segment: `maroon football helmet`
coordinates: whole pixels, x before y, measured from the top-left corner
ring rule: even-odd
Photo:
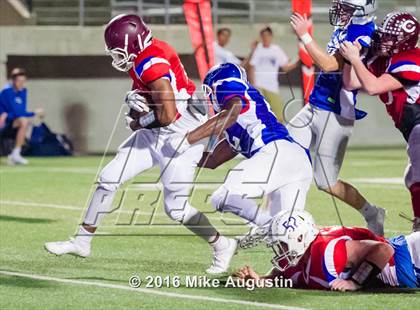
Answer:
[[[384,19],[381,26],[374,32],[372,39],[372,47],[375,53],[376,54],[382,56],[391,56],[401,52],[415,48],[418,42],[420,29],[417,19],[411,14],[403,12],[391,12]]]
[[[122,14],[113,18],[106,27],[104,35],[106,46],[106,52],[113,58],[112,65],[113,67],[120,71],[125,72],[129,71],[132,67],[136,56],[148,46],[152,43],[152,36],[151,31],[139,16],[132,14]]]

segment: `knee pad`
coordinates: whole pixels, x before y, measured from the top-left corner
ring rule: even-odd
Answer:
[[[412,163],[408,165],[405,171],[404,179],[406,187],[409,188],[414,184],[416,183],[420,183],[420,172],[418,167],[414,167]]]
[[[100,176],[99,179],[98,187],[110,192],[116,192],[118,189],[120,185],[120,183],[116,182],[112,182],[107,180],[107,179]]]
[[[188,197],[178,193],[179,192],[173,192],[165,190],[164,195],[164,208],[165,212],[168,216],[170,218],[175,221],[182,223],[188,220],[191,215],[190,215],[192,207],[188,202]]]
[[[98,179],[98,187],[108,191],[113,192],[117,191],[121,184],[120,179],[121,177],[112,172],[108,166],[106,166],[101,172]]]
[[[317,164],[319,165],[314,170],[314,180],[317,187],[320,190],[328,191],[328,190],[336,185],[338,181],[337,175],[332,173],[324,166],[324,168],[321,164]]]
[[[220,186],[211,196],[211,203],[214,209],[215,209],[218,211],[223,211],[224,206],[226,202],[229,191],[223,186]]]

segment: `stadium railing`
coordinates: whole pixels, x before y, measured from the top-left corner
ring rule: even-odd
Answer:
[[[106,23],[109,18],[118,14],[130,12],[139,14],[145,18],[146,22],[154,24],[181,24],[185,23],[182,7],[184,0],[59,0],[22,0],[31,10],[36,19],[38,25],[100,25]],[[224,23],[262,23],[287,22],[291,14],[290,1],[286,0],[210,0],[212,4],[213,18],[215,24]],[[378,15],[381,19],[387,12],[398,9],[410,12],[419,15],[420,11],[420,0],[380,0]],[[313,14],[314,22],[328,22],[328,9],[332,0],[313,0]]]

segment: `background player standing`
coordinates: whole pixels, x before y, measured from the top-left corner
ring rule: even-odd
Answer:
[[[315,153],[314,162],[314,178],[318,188],[338,198],[359,211],[364,217],[370,230],[380,235],[384,234],[383,226],[385,215],[385,210],[371,205],[353,185],[337,178],[342,166],[348,142],[352,133],[355,120],[365,117],[366,113],[355,108],[356,94],[343,88],[341,68],[343,63],[342,58],[338,52],[339,46],[345,39],[353,41],[357,39],[365,46],[369,46],[372,33],[375,29],[374,14],[377,2],[368,0],[334,0],[330,12],[330,21],[332,25],[336,26],[327,47],[327,52],[321,49],[308,32],[309,23],[306,17],[296,13],[291,18],[291,23],[296,33],[315,62],[322,70],[317,79],[308,104],[290,121],[287,127],[294,139],[306,148],[312,146]]]

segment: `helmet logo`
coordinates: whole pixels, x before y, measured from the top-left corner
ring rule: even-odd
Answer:
[[[296,222],[296,218],[295,218],[291,216],[290,215],[289,219],[282,224],[285,228],[286,230],[290,228],[290,230],[291,228],[294,232],[297,225]],[[292,222],[293,219],[293,224]]]
[[[408,33],[410,33],[414,32],[416,28],[415,26],[415,22],[412,20],[406,20],[401,26],[402,30],[403,30]]]

